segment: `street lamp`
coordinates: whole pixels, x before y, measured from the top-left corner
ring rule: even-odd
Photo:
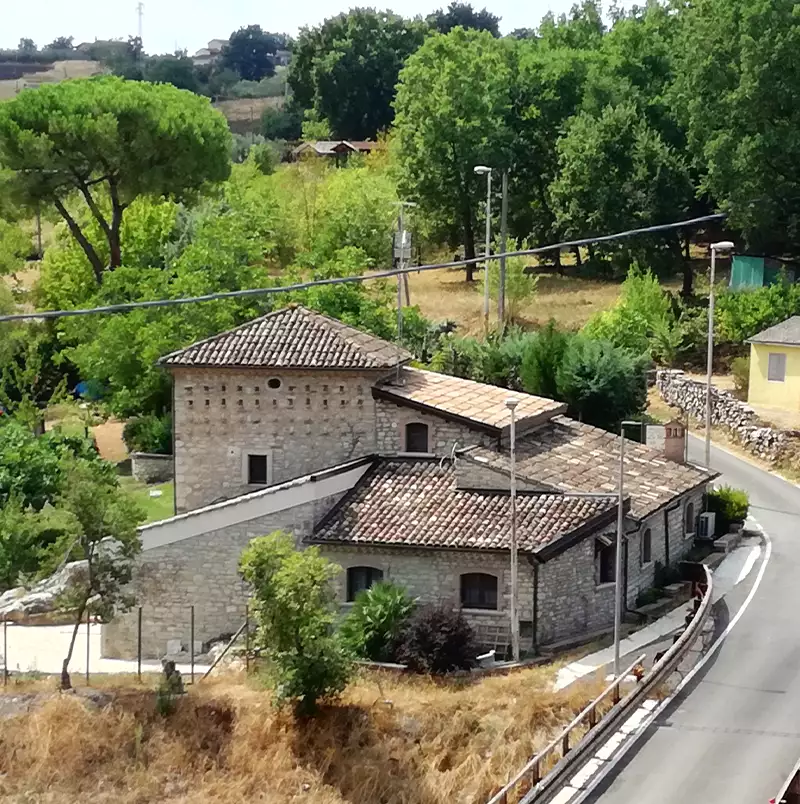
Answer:
[[[519,400],[515,398],[508,398],[505,403],[506,408],[510,411],[510,499],[511,535],[510,544],[511,566],[511,627],[512,657],[514,662],[520,662],[520,649],[518,603],[518,551],[516,525],[516,481],[515,448],[516,435],[515,426],[515,410],[518,404]]]
[[[484,323],[486,331],[488,331],[489,319],[489,263],[491,232],[491,202],[492,168],[487,166],[479,165],[474,167],[474,173],[478,175],[485,175],[487,178],[487,190],[485,215],[486,217],[485,238],[484,291],[484,303],[483,307]]]
[[[637,425],[644,430],[644,424],[638,421],[624,420],[620,423],[620,451],[618,497],[617,527],[615,557],[615,597],[614,620],[614,677],[618,678],[620,674],[620,651],[623,597],[622,579],[623,575],[623,566],[622,562],[624,531],[624,463],[625,441],[625,427]]]
[[[711,450],[711,431],[712,403],[711,399],[713,352],[713,335],[715,300],[714,292],[716,252],[728,252],[734,249],[735,245],[732,241],[721,241],[711,244],[711,264],[709,298],[708,319],[707,364],[706,401],[705,428],[705,467],[710,470]]]

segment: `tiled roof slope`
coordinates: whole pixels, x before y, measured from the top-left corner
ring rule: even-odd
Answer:
[[[518,476],[564,491],[594,492],[614,494],[618,488],[619,462],[619,436],[563,416],[556,416],[548,423],[526,434],[517,440],[516,464]],[[631,515],[638,519],[647,516],[680,495],[718,476],[693,467],[672,462],[652,448],[632,441],[626,441],[625,458],[625,493],[631,497]],[[467,457],[508,472],[508,453],[480,447],[469,452]]]
[[[753,343],[760,343],[790,345],[800,345],[800,316],[792,316],[784,321],[766,329],[750,338],[748,342]]]
[[[455,488],[455,472],[450,464],[428,459],[390,459],[376,459],[375,464],[318,526],[310,541],[318,543],[472,549],[509,549],[510,499],[508,493],[467,491]],[[540,550],[583,527],[615,521],[616,497],[578,497],[555,494],[538,495],[520,494],[517,499],[519,549],[528,552]]]
[[[232,367],[256,367],[311,369],[387,369],[411,359],[411,355],[395,345],[320,314],[299,306],[290,306],[266,315],[239,327],[204,340],[162,357],[160,362],[165,366]]]
[[[516,416],[518,432],[566,411],[566,405],[550,399],[531,395],[461,378],[415,368],[405,367],[400,374],[401,384],[396,384],[394,377],[388,378],[373,390],[374,396],[388,399],[397,403],[428,409],[436,413],[497,430],[508,428],[510,424],[510,412],[504,402],[512,398],[517,400]]]

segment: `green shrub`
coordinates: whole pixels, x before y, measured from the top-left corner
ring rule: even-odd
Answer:
[[[251,608],[256,625],[255,645],[267,659],[267,674],[274,691],[275,703],[280,704],[291,702],[299,715],[314,714],[319,700],[334,697],[342,691],[348,682],[352,669],[349,652],[333,629],[337,608],[332,580],[341,569],[324,558],[315,547],[297,552],[291,535],[278,531],[269,535],[252,540],[241,556],[239,570],[243,578],[252,587]]]
[[[406,665],[412,672],[438,675],[460,670],[470,669],[475,664],[478,651],[473,630],[464,618],[460,611],[442,605],[419,608],[410,618],[400,637],[396,655],[397,661]]]
[[[404,588],[388,582],[381,582],[358,594],[352,610],[342,624],[340,631],[345,644],[360,658],[384,662],[392,661],[396,642],[404,625],[414,609],[415,603]]]
[[[750,361],[750,357],[736,357],[731,364],[731,370],[733,377],[734,386],[738,396],[742,399],[747,399],[749,390]]]
[[[715,530],[717,535],[728,533],[731,523],[744,521],[748,515],[749,505],[749,498],[746,491],[728,486],[723,486],[709,492],[707,496],[708,510],[716,514]]]
[[[123,430],[123,439],[129,452],[138,452],[167,455],[172,453],[172,422],[169,413],[159,417],[153,414],[149,414],[128,420]]]

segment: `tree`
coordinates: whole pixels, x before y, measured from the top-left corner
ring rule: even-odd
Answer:
[[[701,189],[711,194],[730,215],[729,223],[743,231],[748,248],[767,253],[797,253],[800,249],[800,65],[796,57],[800,43],[800,22],[795,1],[751,2],[747,0],[700,0],[689,5],[682,14],[684,23],[674,101],[677,113],[687,126],[691,151],[702,177]]]
[[[18,52],[22,54],[30,55],[38,52],[38,48],[33,40],[29,38],[21,38],[18,45]]]
[[[443,604],[438,606],[431,605],[419,608],[411,616],[402,632],[397,652],[397,660],[407,665],[412,672],[437,675],[469,669],[475,665],[478,651],[473,630],[460,611]]]
[[[500,36],[499,26],[500,18],[492,14],[485,8],[480,11],[475,11],[471,4],[453,0],[445,10],[439,9],[428,17],[428,24],[437,31],[444,34],[448,33],[455,27],[489,32],[496,37]]]
[[[300,139],[302,132],[302,114],[293,106],[278,109],[271,107],[265,107],[261,120],[261,132],[267,140],[287,140],[291,141]]]
[[[333,581],[340,568],[323,558],[316,547],[297,552],[291,535],[280,531],[252,540],[240,558],[240,574],[251,587],[252,612],[257,625],[256,641],[269,660],[269,672],[273,681],[275,698],[278,703],[293,702],[298,713],[305,715],[314,714],[319,700],[335,696],[345,688],[351,671],[351,663],[333,626],[337,615]]]
[[[153,85],[106,76],[43,86],[34,91],[26,91],[0,106],[0,164],[13,171],[12,192],[32,211],[42,204],[53,203],[91,265],[97,285],[101,285],[106,274],[122,265],[121,232],[124,212],[139,195],[166,196],[178,199],[188,197],[208,183],[225,179],[230,172],[230,134],[224,117],[211,109],[207,100],[167,85]],[[91,240],[89,228],[74,214],[76,193],[91,213],[92,222],[102,232],[102,246]]]
[[[545,15],[539,27],[538,35],[541,41],[545,46],[558,48],[567,48],[575,50],[591,50],[600,47],[605,31],[600,3],[595,0],[583,0],[579,6],[576,2],[572,7],[569,16],[561,14],[557,20],[551,11]]]
[[[62,663],[61,689],[71,689],[69,667],[78,630],[84,617],[92,616],[108,622],[116,611],[129,609],[134,602],[125,589],[131,580],[134,560],[141,548],[136,526],[146,517],[129,496],[121,492],[115,475],[106,471],[106,464],[76,461],[69,469],[64,491],[58,501],[60,507],[72,516],[74,526],[63,534],[51,549],[54,555],[62,556],[61,560],[83,561],[81,571],[74,574],[70,586],[59,601],[60,607],[75,614],[75,621],[67,653]]]
[[[49,44],[45,46],[44,50],[61,51],[72,51],[74,48],[73,44],[74,38],[73,36],[66,37],[62,36],[56,38]]]
[[[166,55],[151,58],[147,60],[144,70],[144,77],[146,81],[157,83],[168,83],[178,88],[198,93],[199,83],[196,77],[192,60],[184,55]]]
[[[582,421],[607,430],[617,431],[621,420],[644,411],[646,405],[647,389],[645,368],[649,362],[644,358],[634,356],[606,341],[593,340],[583,335],[576,335],[570,339],[557,374],[558,398],[568,403],[571,415]]]
[[[272,58],[278,48],[278,42],[274,36],[263,31],[259,25],[251,25],[242,28],[231,34],[228,45],[223,48],[222,57],[223,66],[236,72],[244,80],[258,81],[275,73],[274,63]]]
[[[23,267],[26,259],[32,250],[31,238],[17,225],[0,219],[0,276],[12,275]]]
[[[585,237],[675,221],[681,217],[689,205],[693,190],[687,167],[681,155],[668,145],[640,116],[634,104],[626,103],[619,106],[607,106],[598,118],[583,112],[571,120],[564,135],[558,144],[560,172],[551,187],[559,228],[568,237]],[[663,239],[674,248],[676,260],[680,258],[677,236],[673,234]]]
[[[553,319],[545,327],[539,330],[526,346],[521,366],[520,373],[523,388],[527,393],[551,399],[559,399],[559,393],[557,379],[560,367],[571,336],[559,330]]]
[[[360,140],[373,137],[390,126],[393,118],[392,103],[395,97],[398,75],[407,57],[421,46],[425,33],[425,26],[421,21],[404,19],[388,12],[357,8],[327,20],[319,27],[302,29],[294,47],[288,78],[294,95],[294,102],[302,109],[313,109],[319,118],[328,120],[336,137]]]
[[[506,122],[509,107],[512,78],[508,55],[511,41],[494,39],[490,33],[457,29],[446,35],[433,34],[408,61],[401,72],[396,103],[395,140],[399,169],[399,185],[401,193],[418,201],[424,213],[438,219],[452,236],[461,235],[466,259],[475,257],[475,213],[485,192],[485,178],[474,175],[474,166],[484,164],[500,169],[507,163],[506,150],[510,138]],[[467,281],[473,281],[473,268],[467,267]]]

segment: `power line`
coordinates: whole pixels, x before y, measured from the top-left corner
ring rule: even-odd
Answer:
[[[169,307],[193,303],[265,295],[271,295],[307,289],[313,287],[370,281],[412,273],[461,267],[487,261],[483,255],[475,258],[442,263],[393,269],[354,276],[325,279],[272,287],[213,293],[200,296],[126,303],[84,309],[48,311],[5,315],[0,316],[0,322],[53,319],[98,314],[129,312],[138,309]],[[536,255],[559,249],[571,248],[695,226],[703,223],[722,220],[727,217],[726,213],[718,213],[672,223],[629,230],[613,234],[568,241],[535,248],[490,255],[488,260]]]

